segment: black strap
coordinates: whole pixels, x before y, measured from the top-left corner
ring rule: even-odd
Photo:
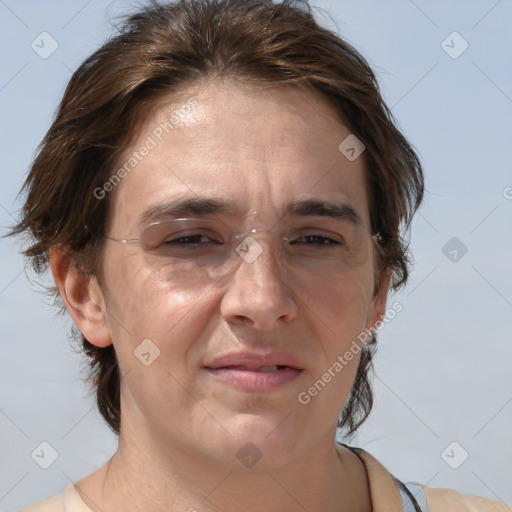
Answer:
[[[412,494],[405,484],[404,484],[399,480],[393,476],[392,477],[397,488],[401,490],[410,500],[411,504],[414,506],[415,512],[424,512],[418,503],[416,499]],[[360,458],[357,453],[356,449],[339,441],[335,441],[339,444],[351,451]]]
[[[410,500],[413,505],[416,512],[422,512],[422,510],[420,506],[415,498],[405,484],[399,480],[394,477],[393,476],[396,486],[403,492],[405,493]]]

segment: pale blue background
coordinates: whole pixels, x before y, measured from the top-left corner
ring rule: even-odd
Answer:
[[[512,186],[512,6],[511,0],[459,1],[334,1],[312,2],[330,12],[340,32],[363,53],[377,72],[384,95],[404,131],[421,154],[427,177],[427,198],[413,226],[412,246],[416,265],[409,285],[397,298],[405,308],[382,332],[376,366],[376,407],[353,445],[365,447],[399,477],[512,502],[512,384],[510,367],[512,358],[512,201],[505,197]],[[62,491],[65,486],[102,464],[115,451],[116,441],[94,409],[92,398],[87,398],[79,356],[72,353],[67,340],[68,320],[55,315],[24,275],[22,260],[12,239],[0,239],[0,293],[2,335],[0,357],[0,511],[9,511]],[[12,223],[19,205],[16,196],[36,147],[49,126],[54,111],[72,71],[112,31],[106,18],[124,11],[130,2],[4,0],[0,2],[0,32],[3,64],[0,71],[1,153],[0,225],[4,228]],[[29,456],[41,441],[48,441],[60,454],[50,469],[40,469]],[[48,31],[60,46],[47,60],[41,58],[31,49],[31,43],[42,31]],[[470,46],[457,60],[449,57],[440,44],[452,31],[458,31]],[[440,454],[454,440],[470,453],[468,458],[456,471],[447,465]],[[455,235],[469,248],[467,254],[454,264],[440,250]],[[331,19],[319,11],[322,22],[335,28]]]

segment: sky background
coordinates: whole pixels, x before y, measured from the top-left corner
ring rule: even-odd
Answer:
[[[426,198],[412,226],[411,244],[415,266],[408,286],[389,301],[399,301],[404,308],[381,332],[376,360],[375,406],[370,418],[351,444],[367,449],[400,479],[441,487],[447,487],[512,503],[512,274],[512,1],[411,1],[336,1],[311,1],[321,22],[351,42],[368,60],[378,76],[384,98],[422,159],[426,176]],[[97,468],[115,452],[116,439],[98,415],[84,381],[83,361],[68,344],[69,320],[57,314],[41,292],[40,280],[25,271],[18,241],[2,238],[0,244],[1,349],[0,354],[0,512],[11,511],[62,491],[65,486]],[[40,1],[0,0],[0,40],[3,64],[0,69],[1,153],[0,224],[3,231],[14,222],[21,202],[17,195],[37,146],[44,135],[73,70],[112,33],[111,20],[135,2],[92,0]],[[58,457],[47,469],[34,461],[43,441],[45,453]]]

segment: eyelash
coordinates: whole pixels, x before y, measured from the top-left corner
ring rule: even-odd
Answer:
[[[323,241],[319,243],[318,243],[314,245],[341,245],[341,242],[338,241],[323,235],[302,235],[304,236],[298,238],[307,238],[312,239],[310,238],[322,239]],[[292,241],[291,244],[297,243],[296,241]],[[328,241],[327,243],[324,241]]]
[[[307,242],[302,242],[311,245],[315,245],[322,246],[331,245],[338,246],[343,244],[339,241],[333,239],[323,235],[313,234],[300,236],[296,240],[290,241],[290,245],[294,245],[301,242],[298,241],[302,239],[310,240],[315,239],[318,241],[313,243]],[[214,243],[220,244],[222,242],[217,242],[213,240],[206,235],[198,233],[199,234],[186,235],[176,238],[169,240],[167,240],[163,243],[171,245],[173,244],[186,245],[192,245],[206,243],[197,241],[198,238],[205,238]],[[191,241],[191,239],[195,239],[195,241]],[[189,240],[188,242],[185,240]]]

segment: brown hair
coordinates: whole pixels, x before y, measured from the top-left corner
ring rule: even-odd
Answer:
[[[387,269],[392,271],[392,287],[396,289],[406,283],[408,275],[408,249],[399,233],[408,226],[423,196],[423,174],[417,155],[395,125],[392,115],[383,101],[373,71],[357,51],[336,34],[318,25],[307,2],[288,0],[278,3],[271,0],[181,0],[165,5],[154,1],[125,20],[118,35],[110,39],[78,68],[71,78],[53,123],[41,144],[24,186],[27,196],[20,221],[12,233],[29,233],[33,243],[24,251],[38,273],[47,270],[51,248],[63,246],[73,255],[73,262],[84,271],[101,279],[101,245],[89,233],[104,233],[109,209],[109,195],[99,201],[93,192],[112,176],[121,155],[133,138],[145,115],[162,96],[177,95],[188,86],[208,78],[225,77],[274,85],[298,85],[321,93],[345,121],[348,127],[364,144],[372,231],[382,236],[377,257],[376,287]],[[121,420],[119,367],[113,347],[101,348],[92,345],[81,335],[81,342],[90,364],[89,380],[96,391],[98,409],[114,432],[119,433]],[[337,424],[352,435],[368,416],[374,401],[369,377],[376,340],[375,336],[364,347],[353,389]]]

